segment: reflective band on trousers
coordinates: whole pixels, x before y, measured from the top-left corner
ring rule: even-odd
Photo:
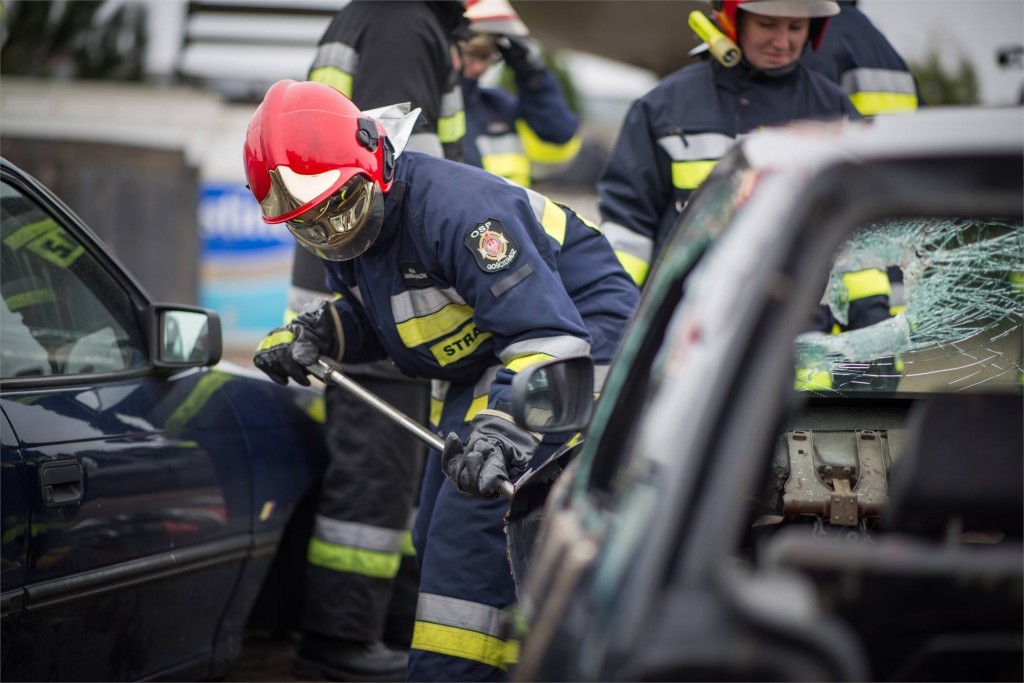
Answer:
[[[310,542],[306,560],[311,564],[335,571],[351,573],[377,578],[392,578],[397,575],[400,563],[405,530],[392,529],[359,523],[335,520],[317,514],[313,535]]]
[[[460,599],[421,593],[418,601],[412,648],[480,662],[503,670],[518,660],[518,641],[503,639],[505,615],[501,609]]]

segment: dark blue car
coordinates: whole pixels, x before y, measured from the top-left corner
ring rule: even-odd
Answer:
[[[277,386],[254,371],[221,362],[220,321],[214,312],[193,306],[156,303],[85,225],[59,200],[28,175],[3,160],[0,205],[2,210],[0,340],[0,504],[2,508],[2,561],[0,579],[2,680],[128,680],[159,678],[190,680],[222,676],[240,653],[244,629],[280,547],[303,547],[284,540],[297,511],[306,509],[326,460],[322,437],[323,407],[319,390]]]

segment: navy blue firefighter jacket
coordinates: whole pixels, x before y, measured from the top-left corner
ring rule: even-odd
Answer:
[[[500,364],[485,407],[507,409],[509,384],[515,373],[534,362],[589,352],[599,368],[608,364],[640,293],[623,269],[602,232],[570,210],[533,191],[519,187],[474,167],[407,151],[398,158],[395,183],[385,200],[384,221],[379,237],[367,252],[348,262],[325,261],[328,287],[342,296],[334,302],[341,317],[344,335],[341,361],[355,364],[388,356],[406,374],[458,383],[476,383],[493,365]]]
[[[633,278],[642,285],[652,263],[693,190],[700,185],[737,137],[760,128],[804,118],[860,117],[851,102],[836,84],[800,65],[784,76],[771,76],[752,70],[745,62],[728,69],[712,59],[684,67],[663,79],[657,86],[634,102],[629,110],[598,186],[601,226]]]

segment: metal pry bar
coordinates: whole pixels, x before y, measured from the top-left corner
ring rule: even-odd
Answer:
[[[430,448],[442,453],[446,442],[396,408],[381,399],[341,372],[340,364],[322,356],[317,359],[316,365],[309,366],[309,371],[321,381],[334,383],[346,389],[402,427]],[[499,494],[504,498],[510,500],[515,492],[515,485],[506,479],[499,484]]]

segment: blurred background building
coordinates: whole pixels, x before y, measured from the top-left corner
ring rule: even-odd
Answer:
[[[244,183],[240,151],[248,119],[269,85],[283,78],[304,79],[320,36],[341,1],[330,0],[3,0],[0,28],[0,153],[46,183],[92,226],[156,298],[196,303],[216,309],[223,318],[227,353],[247,360],[258,338],[280,322],[291,263],[291,236],[264,225]],[[597,220],[593,187],[628,105],[665,75],[685,65],[697,40],[685,23],[691,9],[711,10],[708,2],[680,0],[512,0],[515,7],[545,48],[583,121],[584,148],[573,167],[539,189]],[[861,0],[860,6],[911,63],[932,105],[966,103],[998,106],[1020,103],[1022,95],[1021,47],[1024,43],[1024,3],[1020,0]],[[486,78],[501,84],[500,65]]]

